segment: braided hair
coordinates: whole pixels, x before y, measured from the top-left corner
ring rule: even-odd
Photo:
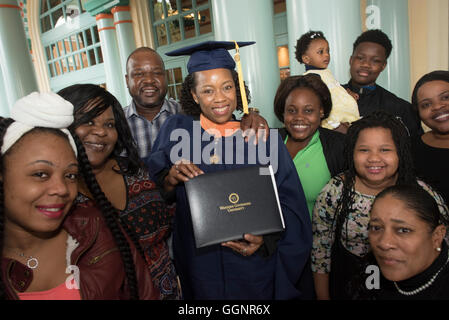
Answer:
[[[3,257],[4,233],[4,197],[3,178],[0,182],[0,257]],[[7,129],[13,120],[9,118],[0,118],[0,150],[3,145],[3,139]],[[0,272],[0,300],[6,300],[6,294],[3,280],[2,278],[3,272]],[[0,156],[0,171],[2,175],[4,171],[3,156]]]
[[[58,92],[59,95],[74,105],[74,121],[69,128],[76,142],[78,138],[75,131],[80,125],[90,122],[111,106],[113,112],[117,134],[117,141],[109,158],[115,159],[120,166],[117,170],[114,166],[113,170],[120,174],[136,174],[143,166],[140,159],[134,139],[133,139],[122,107],[117,99],[113,95],[103,88],[94,84],[77,84],[64,88]],[[126,230],[128,235],[141,255],[145,256],[135,233],[131,231],[129,225],[125,222],[115,213],[123,229]],[[91,185],[97,185],[103,195],[108,202],[95,178]],[[110,203],[105,208],[106,212],[111,212],[112,205]],[[88,159],[83,147],[79,153]],[[91,171],[90,164],[82,171],[87,172]],[[126,153],[126,159],[120,156],[123,152]],[[100,202],[105,200],[100,195]],[[79,157],[79,163],[83,160]],[[94,195],[93,190],[89,190]],[[112,224],[111,228],[116,228]],[[95,201],[100,207],[99,202]]]
[[[342,194],[337,204],[336,213],[334,218],[336,237],[340,237],[344,221],[346,222],[354,202],[355,190],[355,182],[357,173],[355,169],[354,158],[354,149],[360,133],[362,130],[370,128],[384,128],[390,131],[397,151],[397,155],[399,160],[396,185],[402,185],[407,184],[411,185],[418,184],[413,169],[410,140],[407,129],[401,120],[383,111],[377,111],[351,124],[345,137],[345,149],[344,153],[346,168],[349,169],[343,173],[343,185]]]
[[[129,244],[122,231],[118,220],[116,211],[103,192],[97,181],[92,169],[85,150],[82,143],[76,134],[72,133],[78,152],[78,160],[81,174],[82,174],[84,181],[93,197],[96,204],[102,213],[105,221],[114,238],[114,239],[122,257],[123,262],[130,292],[130,300],[138,300],[139,296],[134,261]],[[140,246],[136,242],[134,238],[131,239],[135,242],[137,248],[140,250]]]
[[[198,116],[201,114],[201,110],[200,105],[195,102],[191,93],[192,89],[194,91],[196,86],[195,79],[195,72],[186,77],[182,85],[180,101],[181,106],[184,113],[188,115],[194,116]],[[239,83],[238,73],[234,70],[230,70],[236,87],[237,105],[236,110],[241,111],[243,110],[243,105],[242,101],[240,88]],[[250,93],[248,88],[246,84],[245,85],[247,99],[250,104]]]

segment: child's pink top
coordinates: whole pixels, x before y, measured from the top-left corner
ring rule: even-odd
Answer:
[[[78,289],[68,289],[65,282],[60,285],[52,289],[44,291],[18,293],[20,300],[81,300],[80,293]]]

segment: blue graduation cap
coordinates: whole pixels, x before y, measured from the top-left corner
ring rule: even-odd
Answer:
[[[234,70],[236,65],[234,60],[227,50],[236,49],[235,42],[227,41],[208,41],[196,44],[171,51],[166,53],[167,56],[177,56],[190,55],[190,58],[188,62],[187,67],[189,74],[198,71],[202,71],[220,68],[224,68]],[[238,46],[241,47],[251,45],[255,43],[254,41],[250,42],[237,42]]]

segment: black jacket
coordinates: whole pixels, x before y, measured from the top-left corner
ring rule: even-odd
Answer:
[[[345,170],[344,150],[345,136],[344,134],[321,127],[318,127],[320,141],[322,145],[324,154],[328,168],[332,177],[336,175]],[[284,140],[288,133],[285,128],[280,128],[279,133],[283,140]]]
[[[358,103],[359,113],[361,117],[367,116],[373,112],[381,110],[391,114],[400,118],[407,128],[408,128],[410,136],[419,135],[423,133],[419,116],[413,109],[410,103],[398,97],[377,84],[375,90],[369,90],[357,87],[349,83],[342,87],[348,88],[359,95]]]

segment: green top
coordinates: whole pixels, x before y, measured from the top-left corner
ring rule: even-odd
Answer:
[[[323,147],[319,138],[319,132],[318,129],[306,147],[298,152],[295,156],[293,160],[304,191],[310,216],[311,218],[316,199],[322,189],[329,181],[331,177],[323,151]],[[288,134],[284,142],[286,145],[288,138]]]

